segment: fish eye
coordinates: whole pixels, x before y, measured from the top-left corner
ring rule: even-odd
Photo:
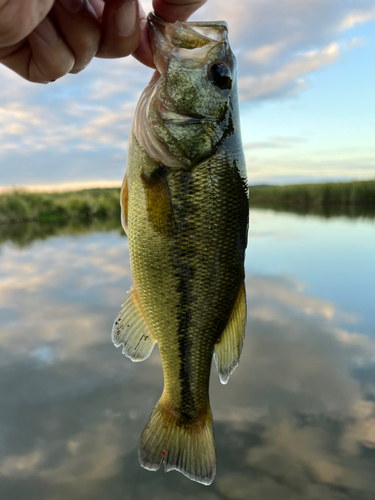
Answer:
[[[221,61],[216,61],[209,67],[208,72],[208,77],[210,82],[214,85],[222,90],[226,90],[231,89],[232,85],[231,71],[229,67],[225,63]]]

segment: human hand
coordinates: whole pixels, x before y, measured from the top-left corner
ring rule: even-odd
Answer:
[[[31,82],[48,83],[69,73],[77,73],[86,67],[93,57],[112,58],[123,57],[133,53],[138,60],[147,65],[153,67],[152,53],[149,41],[146,16],[138,0],[0,0],[0,62]],[[153,7],[157,15],[167,21],[185,20],[207,0],[153,0]]]

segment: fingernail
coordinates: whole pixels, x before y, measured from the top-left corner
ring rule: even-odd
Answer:
[[[83,5],[84,1],[85,0],[59,0],[60,4],[70,13],[75,13],[79,11]]]
[[[137,9],[136,2],[134,0],[124,3],[115,13],[115,20],[118,32],[124,36],[129,35],[135,29],[137,13]]]
[[[43,40],[46,44],[50,45],[57,41],[59,37],[57,32],[53,24],[50,19],[47,17],[36,27],[35,31]]]

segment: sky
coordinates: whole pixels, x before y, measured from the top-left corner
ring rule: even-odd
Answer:
[[[193,16],[191,20],[224,20],[228,23],[230,42],[238,62],[242,136],[250,184],[282,184],[375,178],[375,0],[210,0]],[[120,185],[125,171],[128,138],[138,97],[153,73],[132,57],[116,60],[95,59],[81,74],[67,76],[46,86],[29,83],[0,64],[0,189],[18,186],[32,186],[40,189]],[[144,10],[151,10],[151,2],[143,2]]]

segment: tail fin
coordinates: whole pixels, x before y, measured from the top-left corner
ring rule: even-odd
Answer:
[[[165,472],[172,470],[177,470],[192,480],[207,485],[211,484],[215,476],[216,471],[215,448],[211,412],[208,406],[207,416],[198,423],[190,424],[181,424],[172,413],[163,411],[163,405],[160,399],[150,417],[149,421],[140,438],[138,453],[141,466],[149,470],[156,471],[164,464]]]

